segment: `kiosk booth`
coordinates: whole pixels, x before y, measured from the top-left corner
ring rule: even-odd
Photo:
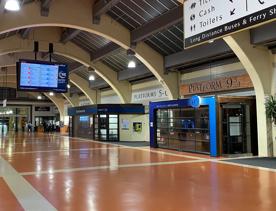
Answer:
[[[208,154],[214,157],[216,156],[253,155],[258,155],[257,132],[255,97],[217,97],[213,96],[205,97],[194,96],[188,99],[184,99],[160,102],[150,102],[150,146],[176,150]]]
[[[88,138],[97,140],[102,141],[120,141],[120,131],[125,130],[130,133],[128,137],[131,137],[131,133],[133,132],[130,128],[131,121],[130,118],[134,116],[141,116],[145,114],[145,107],[141,104],[99,104],[97,105],[93,105],[77,107],[70,108],[68,109],[69,121],[69,136],[74,137]],[[143,121],[133,123],[133,128],[134,126],[138,134],[141,129]]]

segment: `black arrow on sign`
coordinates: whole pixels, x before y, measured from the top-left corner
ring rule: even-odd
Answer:
[[[264,4],[265,2],[266,1],[258,0],[260,4]]]
[[[235,14],[235,9],[234,9],[230,11],[230,14],[231,16]]]
[[[233,3],[233,0],[228,0],[232,3]]]

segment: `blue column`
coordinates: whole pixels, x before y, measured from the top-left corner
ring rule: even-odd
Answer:
[[[216,101],[215,97],[211,97],[209,101],[209,112],[210,130],[210,154],[213,158],[214,157],[218,156],[217,150],[218,146],[217,141],[217,118]]]

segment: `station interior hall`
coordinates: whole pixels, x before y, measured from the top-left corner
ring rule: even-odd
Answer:
[[[247,0],[231,1],[213,0],[0,0],[0,211],[198,211],[276,211],[276,0]]]

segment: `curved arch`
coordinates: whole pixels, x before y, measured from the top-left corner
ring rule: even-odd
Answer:
[[[265,103],[266,96],[271,94],[272,84],[272,63],[271,54],[268,49],[264,48],[254,48],[250,43],[250,33],[248,30],[224,38],[225,41],[234,52],[241,62],[248,73],[253,83],[255,90],[256,95],[257,113],[257,119],[260,124],[257,124],[258,130],[258,138],[259,152],[259,156],[269,156],[273,154],[273,142],[271,136],[270,126],[267,122],[266,116]]]
[[[78,106],[79,105],[79,101],[78,97],[70,97],[69,93],[64,93],[62,94],[70,104],[74,107]]]
[[[37,28],[33,31],[34,35],[33,40],[27,39],[24,40],[15,35],[2,40],[0,40],[0,55],[4,55],[9,53],[20,52],[24,51],[29,52],[33,51],[33,41],[35,40],[39,41],[40,50],[47,52],[49,42],[53,42],[55,46],[55,53],[72,59],[88,67],[90,66],[94,68],[96,73],[106,81],[114,90],[120,98],[122,103],[129,103],[131,100],[131,86],[129,82],[125,81],[118,81],[117,73],[110,68],[106,65],[101,62],[92,63],[90,60],[90,55],[79,47],[74,44],[70,42],[64,44],[59,42],[61,32],[59,28],[50,27],[45,29]],[[84,92],[90,100],[93,105],[96,101],[96,94],[95,90],[90,89],[88,83],[84,83],[78,84],[74,83],[83,91],[88,90],[89,92]]]
[[[70,76],[70,81],[76,86],[84,93],[85,93],[86,97],[88,98],[91,103],[92,101],[94,105],[95,104],[97,103],[97,92],[94,90],[91,91],[88,81],[86,80],[74,73],[71,73]]]
[[[0,16],[0,33],[4,33],[10,31],[28,27],[49,26],[55,26],[73,28],[82,30],[102,36],[116,43],[126,49],[131,48],[131,38],[130,31],[125,27],[106,15],[102,15],[100,24],[92,24],[92,19],[91,21],[92,13],[93,1],[89,0],[84,0],[80,3],[74,0],[59,0],[52,5],[51,12],[47,18],[41,17],[38,9],[36,3],[32,3],[24,6],[18,13],[8,13]],[[143,42],[139,42],[134,50],[138,59],[142,61],[160,82],[165,89],[166,89],[170,99],[175,99],[179,96],[178,85],[178,77],[176,73],[164,74],[164,57],[158,53]],[[65,9],[66,7],[66,12],[59,12]]]
[[[46,96],[55,104],[59,111],[60,115],[60,121],[63,121],[64,123],[65,113],[64,108],[65,100],[61,98],[59,98],[55,96],[51,96],[47,93],[44,93],[45,97]]]

